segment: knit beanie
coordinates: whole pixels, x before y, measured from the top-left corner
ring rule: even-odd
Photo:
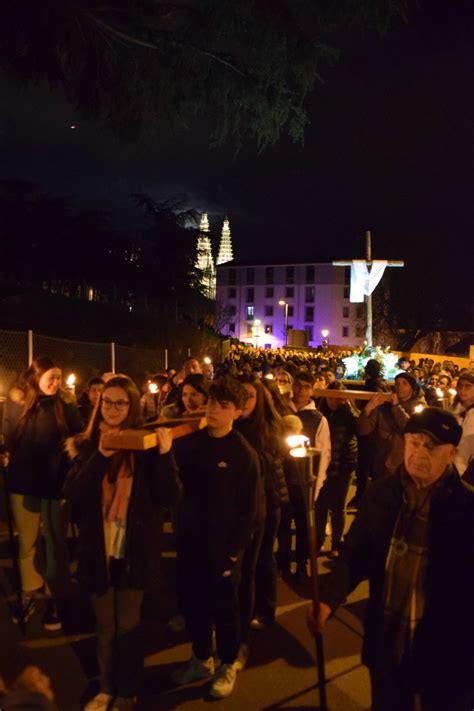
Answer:
[[[395,382],[400,378],[404,378],[410,385],[413,391],[413,397],[417,396],[419,392],[419,386],[415,377],[411,373],[403,372],[398,374],[395,378]]]

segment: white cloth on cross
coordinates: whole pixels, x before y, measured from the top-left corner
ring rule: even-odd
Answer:
[[[364,296],[372,294],[380,281],[387,265],[387,260],[375,260],[371,262],[370,271],[366,260],[352,260],[351,266],[350,303],[359,303],[364,301]]]

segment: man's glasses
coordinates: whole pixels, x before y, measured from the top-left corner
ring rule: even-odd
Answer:
[[[129,405],[129,400],[119,400],[113,401],[107,398],[102,398],[102,405],[105,409],[109,409],[114,408],[117,410],[123,409]]]

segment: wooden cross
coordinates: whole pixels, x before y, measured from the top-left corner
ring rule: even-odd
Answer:
[[[366,296],[367,321],[366,334],[366,339],[368,347],[372,347],[373,343],[373,330],[372,307],[372,294]],[[372,256],[371,235],[371,231],[366,231],[366,264],[369,268],[372,264]],[[404,267],[404,261],[397,260],[399,261],[387,261],[387,267]],[[335,266],[352,266],[352,261],[334,261],[331,263]]]

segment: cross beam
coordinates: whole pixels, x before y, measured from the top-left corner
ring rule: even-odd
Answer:
[[[367,321],[366,334],[367,345],[372,347],[373,343],[373,326],[372,303],[372,294],[366,296]],[[372,263],[372,254],[371,235],[371,231],[366,231],[366,263],[369,267]],[[404,260],[392,260],[387,262],[387,267],[404,267]],[[352,265],[352,261],[332,261],[333,266],[342,266],[346,267]]]

